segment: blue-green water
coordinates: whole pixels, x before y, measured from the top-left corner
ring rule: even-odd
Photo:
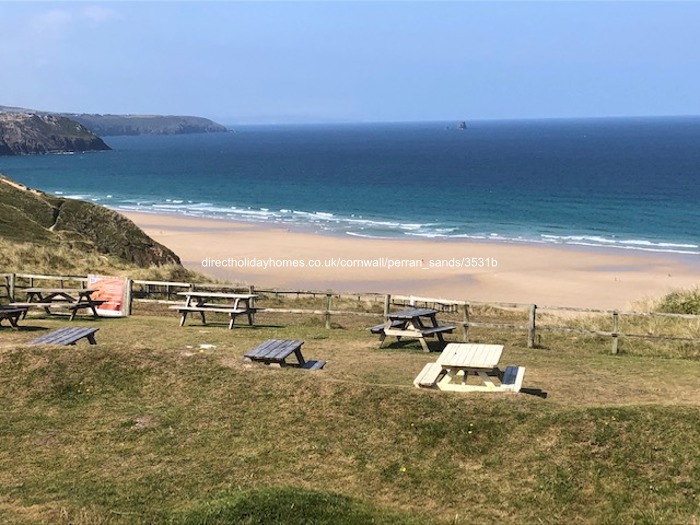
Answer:
[[[462,131],[453,123],[390,124],[286,127],[242,127],[225,134],[165,136],[107,137],[111,152],[23,157],[0,157],[0,172],[23,183],[56,194],[92,200],[117,209],[294,225],[350,235],[371,236],[490,239],[496,241],[599,246],[700,255],[700,118],[680,118],[475,122]]]

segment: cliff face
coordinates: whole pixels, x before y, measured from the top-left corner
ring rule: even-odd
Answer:
[[[87,252],[109,255],[126,262],[145,267],[180,263],[178,256],[166,247],[151,239],[129,219],[109,209],[84,201],[58,198],[24,186],[0,175],[0,237],[12,242],[31,243],[47,246],[61,245],[77,249],[76,253]]]
[[[79,123],[62,116],[54,115],[44,115],[16,112],[18,113],[0,113],[0,155],[17,155],[38,154],[62,152],[75,152],[109,150],[110,148],[98,137]]]
[[[161,116],[139,115],[110,115],[88,114],[67,114],[65,115],[78,122],[98,135],[102,136],[156,134],[160,135],[179,134],[224,132],[228,130],[223,126],[205,118],[189,116]]]

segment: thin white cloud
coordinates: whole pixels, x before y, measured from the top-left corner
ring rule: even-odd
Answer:
[[[120,14],[115,10],[107,7],[96,5],[88,6],[83,9],[81,15],[89,21],[95,24],[101,24],[112,20],[116,20],[120,18]]]
[[[67,33],[72,25],[74,20],[73,14],[68,11],[59,9],[50,9],[34,15],[30,21],[30,27],[33,33],[44,38],[56,39],[61,37]]]

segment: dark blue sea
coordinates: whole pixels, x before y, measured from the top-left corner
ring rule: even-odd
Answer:
[[[62,196],[91,200],[116,209],[270,223],[347,235],[410,238],[465,238],[497,241],[579,245],[700,255],[700,118],[681,118],[491,121],[468,122],[463,131],[455,123],[388,124],[261,127],[234,127],[230,133],[168,136],[106,137],[110,152],[0,158],[0,172],[27,185]]]

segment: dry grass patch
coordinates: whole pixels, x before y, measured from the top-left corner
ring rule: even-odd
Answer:
[[[482,523],[497,517],[504,523],[661,523],[688,522],[696,516],[700,474],[700,403],[693,385],[700,371],[700,362],[604,354],[592,344],[580,348],[556,341],[547,349],[527,350],[517,334],[496,334],[506,347],[503,360],[526,366],[525,386],[547,391],[548,399],[525,395],[458,395],[414,389],[411,382],[423,365],[437,356],[424,354],[417,343],[377,350],[377,338],[364,329],[370,324],[353,317],[337,319],[344,328],[327,331],[320,320],[311,321],[292,315],[259,314],[259,327],[177,326],[176,314],[147,315],[90,322],[100,328],[97,347],[29,347],[21,345],[40,332],[2,330],[7,339],[0,355],[0,436],[0,487],[8,519],[18,521],[26,509],[38,509],[43,523],[309,523],[408,523]],[[267,338],[302,339],[305,357],[328,360],[327,370],[312,372],[242,363],[244,352]],[[48,329],[66,325],[65,320],[34,318],[25,324]],[[473,332],[474,340],[494,343],[494,333]],[[333,514],[333,507],[347,509],[345,522]],[[296,501],[289,487],[303,490]],[[295,500],[303,510],[295,513],[291,507]]]

